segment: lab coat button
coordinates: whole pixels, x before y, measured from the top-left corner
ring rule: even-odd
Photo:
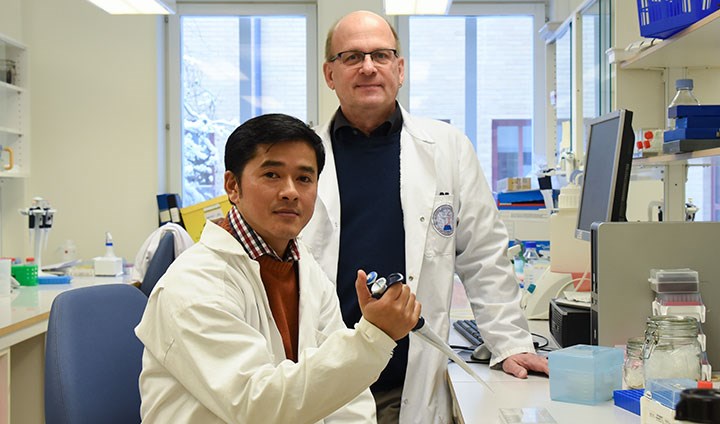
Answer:
[[[408,278],[409,281],[413,281],[414,280],[414,276],[410,275]]]
[[[403,399],[402,402],[403,405],[407,405],[409,403],[408,399]]]
[[[420,222],[424,222],[425,221],[425,217],[420,216],[422,217],[420,217]]]

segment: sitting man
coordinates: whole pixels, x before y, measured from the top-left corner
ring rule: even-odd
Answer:
[[[420,317],[420,305],[406,285],[394,284],[380,300],[370,297],[365,271],[357,271],[356,289],[363,317],[352,330],[343,324],[335,287],[296,237],[312,216],[317,194],[318,178],[326,159],[320,138],[300,120],[278,113],[253,118],[237,128],[229,137],[225,149],[224,187],[233,206],[223,221],[206,223],[200,241],[178,257],[157,284],[135,333],[145,346],[140,384],[142,421],[157,423],[300,423],[375,423],[375,403],[368,389],[389,361],[397,340],[406,336]]]

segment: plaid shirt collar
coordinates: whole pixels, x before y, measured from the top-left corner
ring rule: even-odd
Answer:
[[[243,218],[235,206],[232,206],[227,215],[233,235],[240,243],[251,259],[256,260],[263,255],[269,255],[279,261],[286,262],[299,261],[300,257],[299,250],[295,239],[290,240],[284,258],[280,258],[278,254],[253,230]]]

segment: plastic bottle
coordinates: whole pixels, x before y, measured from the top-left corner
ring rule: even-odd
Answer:
[[[116,257],[114,253],[112,235],[108,232],[106,232],[106,239],[105,243],[106,249],[105,257],[111,258],[115,258]]]
[[[513,264],[515,273],[517,277],[520,281],[520,288],[524,288],[524,284],[522,281],[524,278],[524,261],[523,256],[520,251],[513,259]]]
[[[683,105],[699,105],[699,102],[693,92],[693,79],[678,79],[675,84],[677,92],[668,107],[668,109],[674,106]],[[675,118],[668,118],[668,129],[676,129]]]
[[[577,226],[581,189],[580,185],[572,181],[561,188],[558,200],[558,209],[550,215],[550,246],[552,258],[551,263],[551,271],[559,273],[583,273],[590,265],[590,243],[575,238],[575,230]]]
[[[523,284],[525,288],[534,282],[534,268],[535,262],[539,261],[540,257],[537,251],[535,242],[527,241],[529,242],[525,242],[525,251],[523,255],[523,261],[524,265],[523,270]]]

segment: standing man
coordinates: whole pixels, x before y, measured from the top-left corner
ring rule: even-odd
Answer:
[[[303,233],[303,240],[310,244],[318,261],[336,284],[345,323],[350,327],[360,319],[354,288],[356,268],[373,269],[382,275],[401,271],[423,307],[423,315],[430,326],[442,336],[447,337],[454,273],[458,274],[463,282],[481,333],[492,352],[491,366],[502,363],[504,371],[524,379],[529,370],[548,373],[547,359],[535,355],[526,320],[519,306],[520,294],[511,265],[505,255],[508,244],[507,232],[500,220],[492,194],[480,168],[474,148],[466,136],[448,124],[409,115],[395,100],[404,79],[404,60],[400,55],[397,34],[381,16],[360,10],[344,17],[328,32],[323,70],[327,85],[336,92],[340,106],[333,119],[319,130],[327,152],[328,171],[319,185],[315,215]],[[445,377],[447,357],[415,337],[410,337],[399,341],[391,361],[371,389],[377,403],[379,423],[425,423],[430,416],[433,422],[451,423],[451,400]]]
[[[239,126],[230,136],[226,145],[224,185],[232,206],[226,218],[219,223],[207,222],[199,242],[180,254],[154,288],[136,334],[145,346],[139,384],[142,401],[141,414],[144,423],[312,423],[375,424],[375,405],[368,389],[388,362],[397,339],[403,338],[417,322],[421,308],[407,286],[396,284],[379,300],[370,297],[364,272],[357,271],[356,290],[363,316],[353,331],[344,327],[334,286],[296,236],[312,216],[316,198],[318,177],[325,161],[321,139],[305,124],[287,115],[275,114],[256,117]]]

